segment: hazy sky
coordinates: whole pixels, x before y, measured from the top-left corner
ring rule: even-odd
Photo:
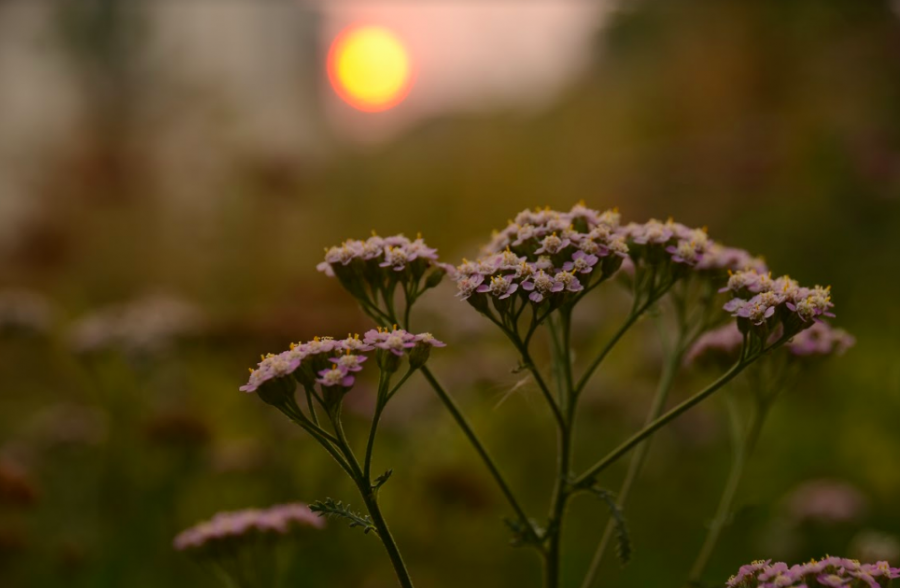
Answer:
[[[281,0],[261,3],[248,0],[146,0],[138,3],[144,19],[144,43],[133,67],[149,82],[141,91],[138,109],[143,120],[153,120],[145,151],[154,155],[160,181],[169,181],[158,192],[179,198],[180,189],[202,192],[183,178],[199,178],[198,168],[211,177],[232,167],[234,154],[268,152],[300,154],[316,150],[323,121],[345,137],[367,140],[388,140],[425,117],[445,112],[542,107],[570,82],[587,60],[594,37],[612,0],[542,0],[538,2],[485,0],[380,2],[376,0]],[[83,73],[59,40],[55,1],[0,3],[0,180],[0,248],[13,237],[13,229],[40,206],[36,191],[48,163],[75,149],[91,98]],[[309,83],[324,71],[324,59],[331,41],[347,26],[361,23],[382,25],[394,30],[409,47],[417,77],[406,101],[386,113],[362,114],[341,102],[328,87]]]
[[[500,107],[539,107],[551,99],[585,65],[595,35],[610,4],[606,0],[588,1],[567,0],[534,2],[490,1],[424,2],[328,1],[318,2],[323,14],[322,43],[326,47],[343,28],[356,23],[377,24],[393,29],[410,48],[417,74],[415,84],[407,100],[390,113],[381,116],[387,126],[409,122],[425,115],[451,110],[482,110]],[[364,122],[363,117],[350,114],[350,127]]]

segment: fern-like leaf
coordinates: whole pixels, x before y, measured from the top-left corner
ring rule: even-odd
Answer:
[[[331,518],[341,518],[348,521],[350,528],[360,527],[364,533],[374,532],[377,535],[377,530],[369,516],[357,513],[350,510],[349,506],[340,501],[335,501],[331,498],[327,498],[323,501],[317,501],[309,506],[310,510],[322,517]]]
[[[594,487],[590,490],[604,502],[609,510],[613,523],[617,541],[616,554],[623,566],[627,564],[630,560],[632,555],[632,545],[630,536],[622,508],[616,503],[614,494],[607,490],[600,488]]]

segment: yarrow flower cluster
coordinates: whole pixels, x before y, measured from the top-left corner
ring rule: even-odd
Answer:
[[[660,281],[670,282],[689,268],[711,276],[749,269],[765,271],[765,263],[743,250],[725,247],[709,239],[705,229],[693,229],[670,219],[666,222],[651,220],[644,224],[631,223],[622,227],[620,214],[615,209],[602,212],[591,209],[580,203],[567,212],[552,211],[548,208],[522,211],[501,231],[496,233],[482,256],[473,261],[465,260],[450,273],[457,286],[457,296],[479,308],[487,302],[480,295],[489,297],[497,303],[518,295],[537,305],[547,301],[554,305],[566,300],[567,295],[582,292],[614,274],[624,263],[632,274],[636,264],[655,267],[665,263],[672,265],[670,278],[663,280],[666,272],[658,272]]]
[[[731,577],[725,585],[729,588],[811,588],[815,586],[857,588],[884,588],[890,585],[892,579],[900,578],[900,568],[892,568],[887,561],[881,561],[874,564],[861,564],[858,560],[836,557],[827,557],[820,560],[789,566],[783,562],[771,563],[771,560],[758,561],[742,566],[737,574]]]
[[[427,290],[436,287],[452,267],[438,262],[437,251],[426,244],[420,235],[413,241],[401,234],[383,238],[374,234],[367,240],[348,240],[340,245],[326,249],[325,259],[316,268],[331,277],[337,277],[343,287],[359,301],[363,310],[378,322],[398,320],[393,316],[395,293],[399,286],[404,295],[405,309],[407,313],[418,297]],[[391,309],[388,314],[383,308]]]
[[[344,272],[343,268],[352,268],[353,264],[375,266],[399,273],[415,265],[425,265],[438,259],[436,250],[427,246],[421,236],[413,241],[401,234],[384,238],[374,234],[366,240],[348,240],[340,245],[326,249],[325,260],[318,265],[317,269],[332,277]]]
[[[275,538],[279,536],[285,536],[303,527],[321,529],[325,522],[302,503],[293,503],[273,506],[267,509],[247,509],[238,511],[217,513],[212,519],[200,523],[182,532],[172,541],[176,550],[187,551],[201,555],[213,552],[217,549],[230,548],[237,544],[259,537]]]
[[[789,351],[797,356],[818,356],[841,355],[855,345],[856,339],[844,330],[839,328],[835,328],[823,321],[813,323],[810,327],[796,335],[788,344]]]
[[[87,354],[119,349],[130,355],[144,356],[164,351],[179,339],[191,337],[201,332],[205,322],[204,314],[191,303],[176,297],[160,295],[152,295],[123,304],[106,307],[79,319],[68,331],[67,339],[74,352]]]
[[[379,421],[388,402],[415,371],[420,370],[483,459],[517,516],[511,522],[515,544],[532,544],[544,554],[548,585],[559,585],[561,523],[567,499],[577,492],[590,491],[603,499],[610,508],[623,562],[628,559],[628,533],[611,494],[599,488],[597,475],[691,407],[709,397],[758,359],[776,357],[786,365],[809,356],[841,353],[854,343],[852,337],[823,323],[833,307],[828,287],[805,288],[786,276],[773,280],[763,259],[710,240],[706,228],[692,228],[672,220],[623,224],[617,209],[600,212],[580,203],[564,213],[547,208],[522,211],[494,236],[478,258],[455,267],[439,262],[436,251],[419,236],[413,241],[401,235],[347,241],[329,249],[317,269],[334,278],[360,303],[361,309],[381,327],[344,339],[318,338],[263,357],[241,390],[256,394],[312,435],[354,482],[370,516],[363,516],[330,499],[312,506],[316,512],[349,520],[352,526],[375,532],[384,544],[402,586],[413,585],[379,507],[377,492],[390,477],[392,469],[376,476],[372,459]],[[455,282],[458,296],[502,329],[521,357],[517,370],[529,370],[561,432],[557,474],[551,520],[546,529],[536,527],[446,391],[425,365],[433,348],[445,345],[428,333],[413,334],[397,325],[409,326],[412,305],[424,291],[437,286],[446,274]],[[667,360],[668,381],[662,381],[646,426],[578,476],[571,472],[566,434],[575,418],[578,399],[612,347],[643,315],[656,309],[675,314],[678,335]],[[755,562],[728,583],[730,588],[827,585],[885,586],[898,572],[886,564],[862,565],[833,557],[801,566]],[[632,307],[622,326],[594,359],[583,366],[573,360],[573,308],[588,292],[619,273],[632,291]],[[379,370],[376,400],[364,454],[354,452],[341,424],[341,401],[365,367],[374,363]],[[690,364],[711,355],[738,357],[727,374],[673,408],[663,413],[675,368],[693,341],[685,360]],[[543,323],[550,334],[556,390],[549,386],[530,346]],[[236,516],[218,524],[216,534],[234,528],[256,528],[260,523],[251,515]],[[712,543],[705,545],[691,573],[693,580],[699,579],[720,530],[711,528]],[[709,331],[728,319],[716,299],[731,295],[724,308],[735,320],[721,329]],[[604,538],[584,585],[589,585],[607,543]],[[298,383],[306,395],[306,406],[301,408],[294,397]],[[395,382],[391,380],[405,358],[409,369]],[[204,543],[190,534],[181,544]],[[717,510],[727,513],[731,501],[728,497]],[[756,400],[768,402],[775,397],[756,393]],[[790,352],[770,353],[785,345]],[[628,486],[617,498],[624,502]],[[668,304],[656,306],[666,295]]]
[[[328,337],[318,337],[304,343],[292,343],[287,351],[263,356],[255,369],[251,367],[249,381],[239,389],[247,393],[260,392],[264,401],[283,399],[284,394],[293,394],[292,376],[301,384],[309,387],[315,384],[325,387],[351,388],[355,382],[355,374],[363,369],[363,363],[369,359],[366,353],[379,349],[387,351],[399,357],[409,353],[411,365],[418,366],[424,364],[432,347],[442,347],[446,345],[429,333],[412,334],[396,327],[392,330],[378,328],[368,331],[361,339],[359,335],[349,335],[346,339],[338,340]]]
[[[616,272],[629,251],[624,239],[618,232],[620,217],[618,211],[612,210],[601,213],[579,204],[566,213],[548,209],[524,210],[516,216],[503,231],[497,232],[481,257],[474,261],[465,260],[450,273],[457,286],[458,297],[471,303],[477,307],[486,300],[478,295],[490,296],[498,301],[507,300],[517,293],[536,305],[544,302],[559,303],[567,294],[583,292],[588,285]]]
[[[754,269],[730,273],[728,283],[719,291],[732,293],[734,297],[722,307],[737,318],[739,327],[745,332],[751,327],[765,327],[771,331],[780,321],[790,333],[796,333],[806,328],[823,317],[834,317],[829,287],[816,286],[812,288],[802,287],[788,276],[773,279],[770,273],[759,273]]]
[[[665,223],[652,219],[644,224],[632,223],[623,228],[623,233],[629,237],[633,243],[642,246],[651,263],[659,261],[662,252],[668,254],[671,260],[676,263],[694,267],[704,258],[712,243],[708,237],[705,229],[693,229],[670,219]]]
[[[818,321],[794,336],[785,346],[792,355],[802,358],[822,357],[842,354],[855,345],[855,338],[844,330],[831,326],[828,322]],[[736,323],[729,323],[719,328],[706,332],[698,338],[685,356],[685,364],[689,365],[697,363],[730,363],[735,360],[743,343],[744,337]],[[781,334],[781,329],[776,329],[769,339],[777,339]]]
[[[768,268],[764,260],[760,257],[755,257],[743,249],[727,247],[715,242],[711,242],[702,258],[696,263],[696,269],[701,270],[738,271],[753,270],[759,273],[766,273]]]

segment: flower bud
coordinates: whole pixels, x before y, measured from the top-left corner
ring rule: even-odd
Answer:
[[[293,398],[295,387],[292,381],[287,377],[278,377],[263,382],[256,390],[257,396],[266,403],[281,409]]]
[[[388,350],[383,349],[379,349],[376,354],[376,360],[382,372],[387,375],[395,373],[399,369],[402,359],[402,355],[398,355]]]
[[[426,343],[418,342],[415,347],[410,350],[409,357],[410,369],[417,369],[421,367],[426,363],[430,356],[432,345]]]
[[[446,270],[442,268],[436,267],[427,277],[425,283],[425,289],[429,289],[437,287],[441,282],[446,274]]]

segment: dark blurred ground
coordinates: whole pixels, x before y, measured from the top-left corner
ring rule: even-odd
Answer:
[[[566,209],[582,197],[594,208],[619,206],[626,220],[673,217],[689,225],[708,225],[711,237],[765,256],[775,273],[832,286],[840,325],[857,336],[857,347],[803,379],[774,410],[740,495],[741,508],[710,565],[709,579],[724,579],[742,563],[767,556],[797,561],[827,554],[860,555],[877,543],[889,551],[900,534],[900,434],[900,261],[900,20],[889,3],[874,1],[625,2],[597,36],[592,66],[555,103],[535,113],[496,111],[425,118],[382,145],[361,145],[329,133],[315,116],[309,131],[325,150],[307,151],[289,140],[284,148],[225,152],[216,145],[215,98],[198,93],[187,103],[163,104],[153,118],[140,108],[144,70],[129,62],[127,45],[141,41],[141,19],[110,0],[61,6],[58,35],[91,107],[53,157],[21,162],[38,208],[1,241],[0,286],[33,291],[49,300],[51,324],[30,335],[6,329],[0,344],[0,586],[212,586],[214,580],[169,546],[175,532],[219,510],[332,496],[356,503],[354,490],[317,448],[265,405],[237,391],[258,352],[282,349],[289,341],[369,328],[336,284],[313,270],[325,247],[348,237],[421,231],[449,262],[470,254],[519,209],[542,204]],[[477,459],[420,381],[415,381],[392,409],[376,462],[396,472],[383,494],[388,517],[420,586],[537,586],[537,564],[528,553],[507,547],[504,505]],[[679,586],[701,542],[729,464],[723,402],[715,397],[662,433],[627,512],[636,545],[635,559],[623,571],[611,556],[604,569],[605,586]],[[537,395],[526,387],[499,403],[515,383],[514,360],[491,330],[444,286],[418,321],[451,345],[433,368],[456,394],[534,513],[545,512],[554,440]],[[650,324],[628,335],[589,396],[577,458],[583,466],[639,426],[658,371],[658,344]],[[392,577],[376,541],[334,522],[295,551],[288,586],[390,586]],[[73,357],[73,325],[98,309],[154,295],[187,299],[193,308],[167,303],[130,322],[111,350]],[[797,485],[817,477],[842,480],[856,487],[867,507],[841,522],[798,521],[786,498]],[[568,538],[570,578],[585,567],[605,521],[601,507],[584,503]],[[170,136],[175,164],[148,158],[156,127],[171,116],[202,120],[187,146]],[[620,297],[608,292],[582,326],[580,337],[602,336],[619,323]],[[710,376],[682,376],[680,396]],[[18,3],[0,1],[0,19]],[[616,488],[620,469],[604,483]]]

